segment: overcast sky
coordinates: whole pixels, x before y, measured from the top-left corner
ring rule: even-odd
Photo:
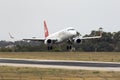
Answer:
[[[53,33],[62,29],[69,27],[75,27],[82,35],[87,34],[88,34],[92,31],[90,30],[98,30],[99,27],[101,27],[105,30],[103,31],[112,32],[120,31],[120,0],[0,0],[0,40],[11,40],[9,37],[8,33],[10,32],[15,38],[15,39],[19,40],[23,38],[30,38],[35,37],[44,38],[44,34],[43,21],[46,20],[49,30],[50,33]]]

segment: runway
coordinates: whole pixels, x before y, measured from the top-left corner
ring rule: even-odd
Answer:
[[[79,69],[88,70],[95,70],[110,71],[120,71],[120,63],[118,62],[100,62],[84,61],[74,61],[70,60],[72,61],[68,60],[42,60],[26,59],[20,59],[4,58],[0,58],[0,65],[3,66],[17,66],[21,67],[19,66],[24,67],[33,67],[48,68],[52,68],[67,69],[77,69],[81,70]]]

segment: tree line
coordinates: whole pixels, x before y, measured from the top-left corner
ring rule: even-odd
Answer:
[[[102,34],[102,38],[98,39],[84,40],[82,40],[81,44],[77,45],[78,44],[73,44],[73,47],[76,49],[73,51],[80,51],[85,52],[83,51],[92,52],[120,52],[120,31],[116,32],[112,32],[114,33],[108,32],[103,32]],[[16,41],[14,42],[2,40],[1,42],[0,40],[0,52],[28,52],[26,51],[34,52],[47,51],[46,44],[45,46],[42,42],[32,41],[26,42],[28,41]],[[60,44],[54,45],[53,50],[50,51],[67,51],[66,46],[68,45],[64,43],[62,44]],[[86,36],[90,36],[99,35],[99,31],[91,31],[91,33],[89,34],[84,35]]]

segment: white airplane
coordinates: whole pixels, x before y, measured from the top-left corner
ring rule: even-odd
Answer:
[[[101,38],[102,36],[101,31],[99,36],[87,37],[79,37],[81,36],[79,32],[72,27],[71,27],[64,29],[52,34],[49,34],[48,29],[46,23],[46,21],[44,21],[44,26],[45,38],[43,39],[22,39],[25,40],[36,41],[40,41],[44,42],[44,44],[48,46],[48,50],[52,50],[53,43],[54,44],[65,42],[69,44],[71,44],[66,47],[68,50],[72,48],[71,43],[78,44],[80,44],[83,39],[90,39]]]
[[[15,39],[14,38],[9,32],[9,36],[11,39]]]

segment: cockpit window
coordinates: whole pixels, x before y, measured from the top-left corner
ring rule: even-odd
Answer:
[[[76,29],[69,29],[66,31],[74,31]]]

